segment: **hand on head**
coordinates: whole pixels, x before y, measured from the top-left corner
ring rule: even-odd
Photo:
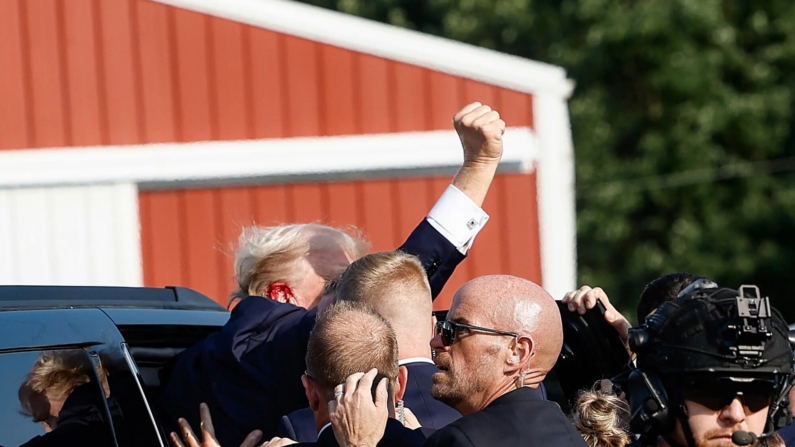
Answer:
[[[378,373],[377,369],[373,369],[366,373],[357,373],[350,376],[345,383],[335,387],[335,399],[328,403],[329,415],[336,439],[341,447],[369,445],[374,446],[380,441],[384,434],[389,413],[388,402],[388,379],[384,378],[378,383],[374,401],[372,393],[373,381]]]

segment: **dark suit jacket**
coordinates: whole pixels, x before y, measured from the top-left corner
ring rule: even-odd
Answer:
[[[115,445],[111,433],[108,428],[107,418],[104,412],[101,395],[97,384],[92,381],[75,388],[65,401],[62,409],[59,414],[57,428],[48,433],[33,438],[20,447],[80,446],[91,447],[111,447]],[[112,404],[112,400],[108,400],[108,405]]]
[[[201,342],[182,352],[175,361],[169,377],[162,376],[161,381],[164,385],[159,407],[166,430],[176,430],[178,417],[184,417],[195,430],[199,429],[199,403],[207,402],[216,427],[216,435],[221,445],[230,446],[237,445],[254,429],[263,430],[265,440],[274,436],[281,415],[309,406],[300,378],[305,368],[305,357],[308,338],[315,321],[316,309],[310,310],[260,297],[250,297],[241,301],[232,311],[229,322],[221,329]],[[464,259],[463,255],[424,219],[399,249],[418,256],[428,275],[433,297],[437,296],[457,265]]]
[[[395,419],[388,419],[384,435],[377,445],[377,447],[420,447],[426,439],[424,434],[419,430],[411,430],[406,428]],[[320,435],[316,442],[301,442],[292,445],[298,447],[339,447],[332,428],[328,426]]]
[[[314,413],[311,408],[307,407],[290,413],[281,417],[280,421],[277,428],[275,437],[288,438],[301,443],[311,443],[317,441],[318,437],[314,417]]]
[[[782,437],[786,446],[789,447],[795,447],[795,424],[791,424],[778,430],[778,434]]]
[[[404,365],[408,370],[408,380],[403,398],[406,407],[410,408],[419,421],[423,428],[438,429],[461,417],[460,413],[448,406],[436,400],[431,395],[432,375],[439,370],[434,364],[423,362],[412,362]],[[299,442],[313,442],[318,438],[314,420],[314,414],[310,408],[304,408],[282,417],[275,436],[289,438]]]
[[[554,402],[541,400],[540,393],[529,388],[522,388],[505,394],[494,401],[483,410],[463,417],[431,435],[423,446],[428,447],[489,447],[498,445],[502,447],[545,447],[549,446],[562,447],[570,446],[587,447],[583,439]]]
[[[433,364],[421,362],[412,362],[404,365],[408,370],[406,390],[403,399],[405,406],[409,408],[417,418],[423,428],[439,429],[460,418],[461,414],[447,405],[431,397],[432,376],[440,370]]]

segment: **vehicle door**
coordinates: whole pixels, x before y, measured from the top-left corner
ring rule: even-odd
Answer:
[[[23,446],[27,447],[72,445],[107,447],[140,447],[165,446],[141,387],[141,381],[123,338],[113,322],[100,309],[59,309],[51,310],[0,311],[0,420],[0,447]]]

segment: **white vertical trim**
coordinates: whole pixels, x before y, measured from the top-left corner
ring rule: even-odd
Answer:
[[[16,268],[15,257],[15,251],[12,222],[14,214],[13,212],[10,193],[6,190],[0,189],[0,283],[10,283],[14,277]]]
[[[64,186],[38,188],[0,188],[0,280],[0,284],[102,285],[142,286],[141,252],[139,234],[138,198],[136,185],[132,183]]]
[[[12,192],[11,200],[14,216],[14,229],[15,261],[17,267],[15,280],[23,284],[38,284],[44,278],[52,278],[54,273],[53,268],[54,262],[50,240],[50,229],[46,223],[49,219],[49,213],[46,194],[42,189],[24,189]]]
[[[143,286],[143,265],[141,249],[139,212],[138,199],[138,189],[136,183],[115,184],[114,196],[116,198],[113,209],[116,231],[114,244],[116,248],[117,276],[116,280],[118,284],[133,286]]]
[[[86,268],[93,254],[91,250],[87,249],[91,238],[87,222],[86,188],[53,188],[48,191],[50,217],[49,225],[52,236],[52,247],[53,273],[51,277],[51,282],[57,284],[91,284],[92,276],[90,271]]]
[[[574,156],[567,102],[562,98],[552,95],[538,94],[533,97],[533,105],[536,135],[541,153],[537,172],[540,245],[543,287],[556,299],[562,299],[565,293],[576,288],[576,273],[577,269],[576,250],[576,226]]]

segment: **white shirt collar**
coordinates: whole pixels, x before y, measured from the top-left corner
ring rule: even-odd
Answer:
[[[425,363],[436,364],[430,358],[422,357],[414,357],[410,358],[404,359],[398,362],[399,366],[403,366],[409,363]]]
[[[318,438],[319,438],[323,431],[328,428],[332,426],[331,422],[329,422],[322,427],[318,433]]]

